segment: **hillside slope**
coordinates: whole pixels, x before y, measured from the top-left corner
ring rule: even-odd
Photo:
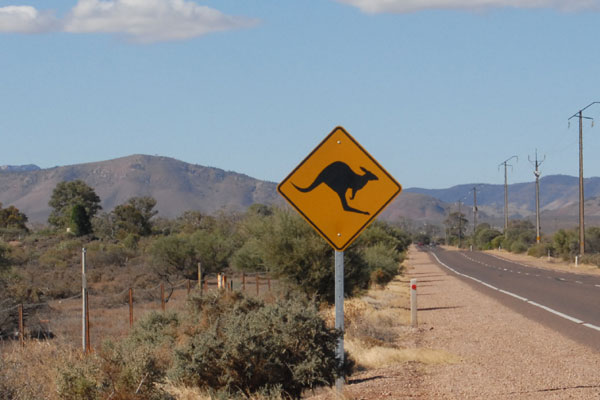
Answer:
[[[242,174],[186,163],[172,158],[143,155],[133,155],[113,160],[31,171],[0,173],[0,201],[5,205],[14,205],[26,214],[32,222],[45,222],[50,212],[48,204],[52,191],[59,182],[80,179],[95,189],[101,200],[103,209],[107,211],[135,196],[153,196],[157,201],[157,208],[160,216],[173,218],[188,210],[197,210],[207,213],[212,213],[219,210],[230,211],[241,211],[253,203],[282,203],[275,191],[276,184],[255,179]]]

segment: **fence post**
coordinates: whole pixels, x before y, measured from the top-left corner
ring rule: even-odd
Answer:
[[[86,249],[82,247],[82,344],[83,352],[87,353],[89,345],[87,341],[89,336],[88,333],[88,320],[87,313],[88,307],[87,303],[88,299],[87,293],[86,268]]]
[[[24,330],[23,311],[23,304],[19,304],[18,308],[19,318],[19,338],[21,346],[22,347],[24,347]]]
[[[242,290],[245,291],[246,287],[246,275],[244,271],[242,274]]]
[[[129,316],[130,328],[134,327],[133,326],[133,289],[131,288],[129,288]]]
[[[198,262],[198,287],[200,291],[200,295],[202,295],[203,290],[203,286],[202,271],[201,264],[202,263]]]
[[[268,287],[268,291],[271,291],[271,280],[270,276],[267,277]]]
[[[90,329],[89,322],[89,308],[88,293],[86,289],[85,298],[86,309],[85,318],[85,327],[86,333],[85,337],[86,343],[85,353],[87,354],[91,353]]]
[[[257,296],[259,296],[260,290],[260,277],[258,273],[256,273],[256,292]]]
[[[191,284],[189,278],[187,281],[187,293],[189,296],[191,289]]]
[[[166,310],[165,296],[164,287],[164,283],[161,283],[161,287],[160,285],[161,291],[161,303],[162,311],[165,312]]]
[[[410,282],[410,291],[411,295],[410,299],[411,307],[411,326],[416,327],[418,323],[417,318],[417,279],[411,279]]]

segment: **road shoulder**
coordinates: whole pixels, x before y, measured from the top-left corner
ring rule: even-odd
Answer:
[[[600,397],[600,385],[597,373],[600,363],[600,355],[536,322],[529,320],[493,299],[486,296],[440,267],[427,253],[411,248],[408,275],[419,280],[418,288],[419,310],[419,331],[424,332],[421,344],[426,347],[440,348],[458,356],[460,361],[452,364],[424,366],[419,391],[423,398],[434,399],[473,399],[490,398],[561,399],[566,398],[587,399]]]

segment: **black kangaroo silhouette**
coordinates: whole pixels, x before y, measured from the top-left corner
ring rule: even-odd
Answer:
[[[305,193],[311,191],[321,184],[324,183],[337,194],[345,211],[369,215],[369,212],[359,210],[349,206],[345,196],[348,189],[352,190],[350,199],[353,200],[357,191],[361,190],[370,180],[379,180],[375,175],[363,167],[360,167],[365,175],[358,175],[345,163],[340,161],[336,161],[324,168],[315,179],[311,185],[305,188],[302,188],[292,183],[295,188],[300,191]]]

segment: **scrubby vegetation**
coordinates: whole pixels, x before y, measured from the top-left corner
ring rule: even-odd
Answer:
[[[78,356],[78,351],[68,346],[53,365],[51,386],[46,378],[38,390],[50,385],[59,399],[173,399],[166,386],[189,387],[217,398],[247,397],[257,395],[270,398],[298,398],[305,390],[332,383],[339,374],[352,370],[352,361],[341,365],[335,358],[335,346],[340,334],[325,323],[318,310],[333,301],[334,251],[301,217],[288,209],[255,204],[242,214],[205,215],[196,211],[189,211],[172,220],[159,217],[154,209],[156,201],[150,197],[133,198],[111,211],[101,213],[100,200],[91,188],[81,181],[60,183],[56,188],[49,203],[53,210],[47,226],[26,227],[27,217],[14,207],[0,210],[0,337],[9,338],[18,330],[15,310],[18,303],[28,304],[26,317],[52,301],[80,295],[82,247],[86,249],[90,294],[103,294],[102,306],[111,307],[122,302],[128,287],[149,288],[161,282],[175,282],[184,279],[196,280],[199,263],[204,275],[222,272],[265,273],[277,281],[281,294],[265,299],[249,298],[239,292],[221,292],[190,296],[188,310],[175,313],[151,313],[141,318],[127,336],[106,341],[87,357]],[[355,296],[374,286],[383,287],[397,275],[411,239],[402,229],[387,223],[375,221],[345,252],[345,288],[347,296]],[[10,398],[36,398],[35,389],[26,393],[12,383],[13,377],[1,373],[0,390]],[[24,362],[2,356],[0,360],[2,371],[7,363],[16,368],[28,369]]]

